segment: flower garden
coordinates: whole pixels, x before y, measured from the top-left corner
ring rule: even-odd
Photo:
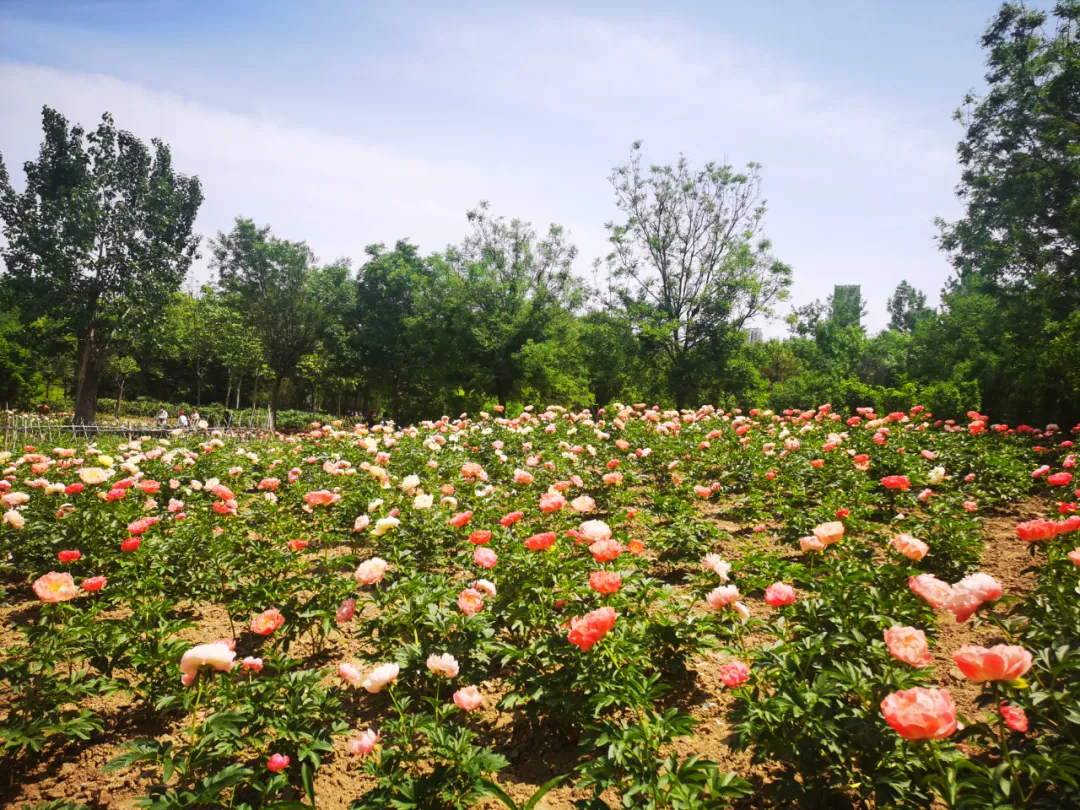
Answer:
[[[835,413],[827,406],[801,412],[675,411],[619,405],[577,413],[557,407],[446,418],[408,428],[319,425],[297,435],[230,436],[199,432],[62,447],[28,446],[2,456],[0,550],[5,587],[0,664],[0,803],[16,807],[442,808],[1065,807],[1080,805],[1080,517],[1070,430],[1000,425],[973,411],[963,422],[941,421],[927,411]]]

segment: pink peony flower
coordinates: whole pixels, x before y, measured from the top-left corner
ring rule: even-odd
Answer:
[[[348,744],[350,752],[356,756],[366,756],[371,754],[375,749],[381,738],[381,733],[378,733],[369,728],[362,735],[353,738],[349,740]]]
[[[948,737],[957,729],[956,706],[947,690],[931,688],[917,687],[889,694],[881,703],[882,712],[889,725],[902,737],[909,740],[940,739]]]
[[[917,628],[896,625],[888,628],[884,631],[885,642],[891,655],[898,660],[912,666],[919,667],[928,665],[932,659],[924,632]]]
[[[792,604],[797,600],[797,596],[793,587],[785,583],[778,582],[766,587],[764,598],[766,603],[773,607],[777,607]]]
[[[107,579],[104,575],[85,578],[81,584],[82,589],[89,592],[98,591],[105,587],[107,583]]]
[[[990,681],[1012,681],[1023,676],[1032,666],[1032,654],[1022,647],[998,644],[990,648],[968,645],[959,648],[953,655],[954,660],[961,671],[969,680],[978,683]]]
[[[324,489],[304,494],[304,500],[308,506],[327,506],[335,503],[341,500],[341,495]]]
[[[1012,706],[1008,703],[1004,701],[1000,705],[1000,711],[1007,726],[1011,729],[1018,732],[1023,733],[1027,732],[1029,727],[1029,722],[1025,711],[1021,708]]]
[[[899,553],[908,558],[915,561],[923,559],[929,551],[929,546],[924,542],[906,533],[902,533],[895,536],[891,539],[890,543]]]
[[[356,666],[348,662],[344,662],[338,665],[337,674],[353,686],[360,686],[362,682],[362,675]]]
[[[471,685],[462,688],[456,691],[453,696],[454,703],[463,711],[470,712],[478,708],[483,703],[483,696],[476,687]]]
[[[566,505],[566,499],[560,492],[546,492],[540,496],[539,507],[542,512],[548,514],[561,510]]]
[[[263,660],[260,658],[248,656],[243,659],[240,664],[241,669],[255,672],[259,672],[264,668]]]
[[[458,606],[465,615],[470,616],[475,614],[482,610],[484,606],[484,599],[482,594],[477,590],[473,588],[467,588],[462,591],[459,596],[457,602]]]
[[[910,578],[908,582],[910,589],[922,598],[935,609],[943,609],[952,595],[952,586],[940,580],[931,574],[925,573]]]
[[[354,575],[357,582],[363,585],[373,585],[383,580],[388,564],[384,559],[377,557],[373,557],[360,564]]]
[[[621,576],[615,572],[603,570],[592,571],[589,578],[589,583],[591,588],[598,593],[606,595],[614,593],[620,589],[622,582]]]
[[[719,674],[723,683],[730,688],[734,688],[749,680],[750,670],[747,664],[741,661],[733,661],[721,666],[719,670]]]
[[[53,603],[66,602],[78,595],[79,591],[69,573],[49,572],[36,580],[33,584],[33,589],[38,598],[44,602]]]
[[[580,648],[583,652],[587,652],[594,644],[604,638],[614,626],[617,614],[612,607],[602,607],[581,617],[571,618],[571,628],[568,638],[569,642]]]
[[[285,621],[284,616],[275,608],[271,608],[264,611],[253,618],[251,624],[251,631],[260,635],[269,635],[281,627]]]
[[[235,653],[228,644],[221,641],[216,641],[211,643],[195,646],[187,650],[181,658],[180,666],[182,673],[182,682],[183,686],[189,686],[194,682],[201,667],[208,666],[217,671],[227,672],[232,669]]]
[[[964,578],[952,586],[950,596],[944,607],[954,614],[956,620],[959,624],[965,621],[984,603],[996,600],[1001,597],[1003,590],[1001,585],[989,575],[981,572],[977,572]]]
[[[722,585],[713,590],[706,596],[706,600],[710,607],[717,610],[733,603],[739,599],[740,594],[737,586],[733,585]]]
[[[339,625],[347,622],[354,616],[357,605],[355,598],[348,598],[343,601],[337,610],[335,616],[335,620]]]
[[[269,758],[267,767],[271,772],[278,773],[283,771],[289,766],[290,760],[288,756],[276,753]]]
[[[474,552],[474,562],[482,568],[487,569],[494,568],[498,561],[496,553],[490,549],[485,547],[479,547]]]
[[[428,657],[426,664],[429,670],[436,675],[449,679],[457,676],[459,672],[459,665],[456,659],[450,653],[444,653],[440,655],[433,654]]]
[[[397,664],[389,663],[378,666],[368,674],[361,684],[365,690],[371,693],[378,693],[388,684],[394,681],[398,677],[399,671],[399,667]]]

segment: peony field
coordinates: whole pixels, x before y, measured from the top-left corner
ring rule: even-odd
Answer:
[[[407,426],[315,422],[295,434],[191,429],[20,446],[0,454],[2,605],[0,668],[0,805],[55,810],[82,808],[549,808],[1064,808],[1080,804],[1080,520],[1072,427],[999,424],[972,410],[965,420],[941,420],[921,405],[902,411],[663,409],[620,404],[576,412],[554,406],[465,414]]]

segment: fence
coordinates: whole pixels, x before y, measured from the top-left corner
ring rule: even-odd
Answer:
[[[0,451],[19,452],[25,445],[65,445],[79,440],[90,441],[109,436],[123,437],[129,440],[142,436],[163,437],[172,437],[175,430],[181,430],[183,435],[195,437],[207,437],[210,430],[220,430],[228,435],[260,434],[270,429],[265,425],[210,425],[207,429],[191,428],[183,429],[176,425],[159,426],[156,422],[132,420],[110,422],[100,425],[79,425],[66,423],[58,419],[9,412],[4,414],[0,436]]]

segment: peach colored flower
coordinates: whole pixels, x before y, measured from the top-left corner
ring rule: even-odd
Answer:
[[[312,506],[325,506],[333,504],[341,500],[342,495],[326,490],[319,490],[304,494],[304,499],[307,505]]]
[[[478,547],[474,552],[474,562],[482,568],[487,569],[493,568],[498,563],[498,558],[495,552],[486,547]]]
[[[922,598],[935,609],[943,609],[952,595],[952,586],[929,573],[925,573],[910,578],[908,583],[911,590]]]
[[[260,635],[269,635],[281,627],[285,621],[284,616],[275,608],[271,608],[264,611],[253,618],[251,624],[251,631]]]
[[[14,509],[10,509],[4,513],[0,521],[0,525],[10,525],[15,529],[22,529],[25,525],[25,518],[21,513]]]
[[[590,572],[589,583],[591,588],[598,593],[608,595],[616,592],[620,589],[622,582],[622,578],[618,573],[604,570]]]
[[[706,596],[706,600],[710,607],[717,610],[733,603],[738,600],[740,595],[738,587],[734,585],[722,585],[713,590]]]
[[[614,626],[617,615],[613,608],[607,607],[602,607],[581,617],[575,617],[571,619],[571,628],[568,638],[569,642],[580,648],[583,652],[587,652],[594,644],[604,638]]]
[[[928,665],[932,659],[924,632],[916,628],[896,625],[888,628],[884,631],[884,636],[887,647],[891,655],[898,660],[912,666],[919,667]]]
[[[889,694],[881,703],[882,712],[889,725],[902,737],[909,740],[940,739],[948,737],[957,729],[956,706],[947,690],[931,688],[917,687]]]
[[[794,589],[791,585],[781,582],[777,582],[767,587],[764,596],[766,603],[773,607],[778,607],[791,604],[798,600]]]
[[[362,682],[362,675],[356,666],[348,662],[344,662],[338,665],[338,675],[354,686],[360,686]]]
[[[378,733],[369,728],[361,736],[350,739],[348,743],[349,749],[352,754],[358,756],[366,756],[371,754],[375,749],[381,738],[381,733]]]
[[[905,533],[902,533],[895,536],[891,539],[890,543],[899,553],[908,558],[915,561],[923,559],[929,551],[929,547],[925,542]]]
[[[960,671],[970,680],[979,684],[988,681],[1012,681],[1023,676],[1032,667],[1032,654],[1021,646],[999,644],[989,648],[971,645],[962,646],[952,655]]]
[[[459,665],[456,659],[450,653],[444,653],[440,655],[433,654],[428,657],[426,664],[429,670],[436,675],[449,679],[457,676],[459,672]]]
[[[477,590],[473,588],[467,588],[462,591],[459,596],[457,602],[458,606],[464,614],[470,616],[475,614],[482,610],[484,606],[484,599],[482,594]]]
[[[217,671],[227,672],[232,669],[235,653],[224,641],[216,641],[211,643],[194,646],[186,651],[181,658],[180,666],[182,673],[182,684],[189,687],[196,678],[199,669],[204,666],[208,666]]]
[[[574,499],[570,504],[572,509],[579,513],[584,513],[593,511],[595,508],[595,502],[589,495],[581,495]]]
[[[800,549],[805,552],[810,551],[824,551],[826,547],[817,537],[811,535],[800,538]]]
[[[842,539],[845,529],[844,524],[839,521],[832,521],[820,524],[813,529],[813,534],[815,538],[825,546],[829,546],[838,542]]]
[[[524,545],[530,550],[535,551],[540,551],[548,549],[556,542],[557,536],[555,532],[543,532],[532,535],[524,541]]]
[[[539,507],[542,512],[547,514],[562,510],[566,503],[566,499],[560,492],[545,492],[540,496]]]
[[[730,572],[732,567],[731,564],[725,561],[718,554],[708,554],[703,558],[702,565],[704,570],[711,571],[717,575],[722,583],[728,582]]]
[[[379,665],[369,673],[361,684],[365,690],[371,693],[378,693],[388,684],[394,681],[398,677],[399,671],[399,665],[392,663]]]
[[[470,712],[478,708],[483,703],[483,696],[476,687],[471,685],[462,688],[456,691],[453,696],[454,703],[463,711]]]
[[[378,583],[383,579],[388,566],[387,560],[377,557],[373,557],[360,564],[354,574],[355,579],[362,585],[372,585]]]
[[[610,539],[612,533],[610,528],[604,521],[598,520],[590,520],[582,523],[578,530],[581,540],[590,544],[598,541]]]
[[[40,600],[49,603],[66,602],[78,595],[79,589],[75,584],[70,573],[49,572],[36,580],[33,584],[33,590]]]
[[[610,538],[594,541],[589,547],[590,552],[598,563],[604,563],[616,559],[624,550],[623,546],[617,541]]]

